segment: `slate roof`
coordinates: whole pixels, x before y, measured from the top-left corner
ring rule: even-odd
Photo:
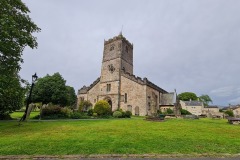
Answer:
[[[184,101],[185,105],[188,106],[202,106],[204,104],[202,102],[198,101]]]
[[[217,106],[205,106],[207,107],[203,107],[206,108],[220,108]]]

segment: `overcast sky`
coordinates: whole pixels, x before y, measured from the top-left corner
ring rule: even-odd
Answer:
[[[240,104],[240,0],[100,0],[34,0],[22,0],[31,10],[30,16],[35,23],[42,29],[40,33],[35,34],[39,44],[38,48],[33,50],[28,48],[25,49],[23,55],[24,61],[20,75],[25,79],[31,81],[31,75],[37,72],[39,77],[59,72],[67,82],[67,85],[73,86],[76,91],[84,85],[89,85],[100,75],[104,41],[119,34],[123,25],[123,34],[130,42],[134,44],[134,74],[143,78],[146,77],[151,81],[160,87],[170,92],[176,89],[178,93],[185,92],[194,92],[199,96],[202,94],[208,94],[216,105]]]

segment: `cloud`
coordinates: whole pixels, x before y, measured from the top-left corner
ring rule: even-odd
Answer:
[[[240,97],[238,97],[229,101],[230,104],[240,104]]]
[[[224,87],[216,89],[210,91],[210,95],[211,94],[215,96],[222,97],[226,97],[231,96],[234,92],[235,91],[234,87],[230,86],[226,87]]]
[[[23,0],[31,11],[30,18],[43,30],[37,34],[39,48],[35,50],[25,49],[23,55],[24,62],[20,74],[22,78],[31,81],[31,75],[36,72],[40,77],[57,72],[61,73],[69,86],[73,86],[76,90],[85,85],[91,84],[101,74],[101,64],[104,40],[111,38],[119,33],[123,24],[123,34],[130,42],[134,44],[134,74],[141,77],[146,77],[160,87],[172,92],[175,87],[179,93],[187,91],[192,91],[199,95],[204,94],[209,94],[216,104],[226,105],[231,100],[240,96],[239,65],[240,53],[240,20],[240,1],[230,0],[214,0],[210,1],[188,0],[180,0],[164,1],[154,0],[150,1],[142,0],[115,0],[111,1],[107,0],[97,1],[99,0],[86,1],[72,0],[70,4],[67,0],[50,1],[46,0],[37,1],[27,0]]]

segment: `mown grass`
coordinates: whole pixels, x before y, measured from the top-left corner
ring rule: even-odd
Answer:
[[[24,112],[22,111],[18,111],[20,112],[14,112],[10,114],[11,118],[15,119],[19,119],[23,116]],[[38,111],[32,111],[30,114],[29,118],[31,119],[36,116],[39,115],[40,112]]]
[[[163,122],[156,122],[146,121],[141,118],[133,118],[131,119],[90,120],[68,121],[46,121],[26,122],[19,126],[17,122],[12,121],[6,122],[0,122],[0,155],[47,155],[90,154],[147,154],[165,154],[180,153],[185,154],[206,153],[210,154],[225,153],[235,154],[240,152],[240,126],[229,125],[226,120],[218,120],[206,119],[194,120],[174,119]]]

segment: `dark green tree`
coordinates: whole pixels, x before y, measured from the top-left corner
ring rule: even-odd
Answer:
[[[208,106],[211,101],[212,104],[212,99],[207,95],[202,95],[198,98],[201,99],[199,100],[203,102],[204,106]]]
[[[74,88],[70,86],[66,86],[67,90],[67,103],[68,101],[67,105],[70,106],[71,106],[75,105],[77,98],[77,96],[76,96]]]
[[[47,104],[51,102],[51,103],[62,106],[65,106],[71,103],[73,103],[72,99],[76,98],[75,93],[75,91],[71,89],[67,90],[69,89],[68,88],[65,84],[66,82],[59,73],[56,73],[51,76],[49,74],[42,78],[39,78],[35,85],[35,86],[33,90],[32,97],[33,102],[42,102],[43,104]],[[70,94],[74,96],[75,97],[73,98],[70,98]],[[69,90],[74,93],[69,93],[70,92]]]
[[[36,48],[38,44],[37,45],[36,37],[33,36],[32,33],[40,31],[40,29],[32,22],[30,18],[27,14],[30,12],[26,5],[19,0],[1,0],[0,3],[0,56],[1,64],[0,62],[1,67],[1,73],[7,73],[11,70],[11,73],[15,73],[20,70],[20,63],[23,62],[22,56],[22,52],[26,46],[28,46],[32,48]]]
[[[178,95],[178,97],[179,100],[187,101],[192,100],[197,100],[198,98],[195,93],[189,92],[184,92]]]
[[[19,83],[19,79],[16,75],[12,75],[12,77],[8,76],[1,76],[0,79],[0,119],[4,119],[10,116],[7,116],[14,111],[21,108],[23,106],[25,90],[21,85],[20,81]]]
[[[31,20],[28,14],[30,12],[26,5],[19,0],[1,0],[0,3],[0,114],[7,114],[21,107],[22,103],[22,97],[24,97],[24,89],[21,85],[21,79],[18,74],[20,69],[20,65],[23,61],[22,57],[22,53],[25,47],[28,46],[31,48],[36,48],[37,44],[36,37],[33,36],[32,33],[40,31],[40,30]]]

